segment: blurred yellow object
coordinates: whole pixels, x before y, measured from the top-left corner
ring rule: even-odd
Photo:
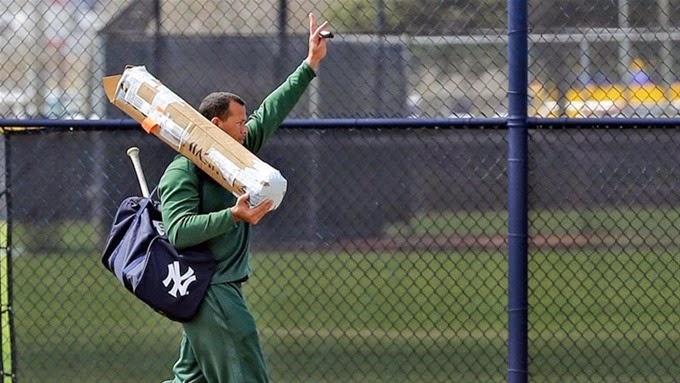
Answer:
[[[604,101],[621,102],[625,102],[624,95],[624,90],[623,86],[615,84],[613,85],[608,84],[606,85],[589,85],[587,88],[589,92],[589,98],[595,101]]]
[[[644,69],[645,65],[643,60],[640,58],[636,58],[631,62],[630,67],[633,70],[640,70]]]
[[[662,87],[654,84],[641,84],[637,85],[629,85],[628,104],[633,107],[640,106],[645,106],[649,107],[664,104],[667,100],[666,95]]]
[[[602,85],[589,85],[585,88],[587,93],[585,97],[585,113],[589,117],[600,117],[618,114],[622,108],[626,106],[625,94],[623,86],[616,84],[606,84]]]
[[[586,117],[589,115],[585,112],[586,100],[588,96],[588,91],[583,88],[571,88],[566,92],[565,97],[567,104],[565,110],[567,117],[575,118],[582,117]]]
[[[528,113],[532,116],[542,117],[546,118],[553,117],[558,117],[559,113],[559,109],[554,97],[542,84],[537,81],[534,81],[529,84],[529,98],[530,100]]]
[[[567,90],[564,96],[564,111],[560,112],[556,97],[539,83],[534,82],[529,85],[529,93],[531,97],[531,104],[530,113],[537,117],[553,117],[566,116],[572,118],[578,118],[612,116],[619,116],[625,108],[664,108],[671,104],[675,109],[680,109],[680,81],[665,87],[654,84],[636,84],[632,85],[612,84],[589,84],[583,87],[574,87]]]
[[[675,82],[669,86],[668,94],[668,98],[670,103],[674,108],[679,109],[680,109],[680,82]]]

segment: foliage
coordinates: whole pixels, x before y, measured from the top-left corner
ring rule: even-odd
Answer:
[[[370,33],[379,32],[378,9],[382,8],[384,16],[383,33],[393,34],[438,35],[467,34],[486,29],[502,30],[506,28],[508,2],[499,0],[377,0],[373,1],[353,0],[347,0],[332,3],[327,17],[337,26],[341,26],[342,30],[357,33]],[[621,5],[615,1],[606,1],[596,2],[584,0],[529,0],[529,22],[535,32],[554,30],[558,28],[590,28],[594,26],[604,28],[618,27],[621,22]],[[658,25],[661,9],[652,2],[628,1],[628,24],[633,27],[648,27]],[[669,13],[668,17],[673,21],[680,9],[675,8],[664,10]]]
[[[354,33],[368,33],[381,32],[389,34],[398,34],[407,33],[417,35],[446,35],[455,34],[482,29],[496,29],[504,27],[506,18],[505,7],[505,1],[495,0],[487,0],[483,2],[472,0],[389,0],[368,2],[360,0],[349,0],[334,3],[328,12],[328,18],[344,31],[350,31]],[[381,29],[379,15],[383,15],[384,21]]]

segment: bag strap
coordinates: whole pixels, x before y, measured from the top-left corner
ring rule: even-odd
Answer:
[[[149,195],[149,199],[152,199],[155,194],[158,199],[159,197],[157,193],[158,193],[158,185],[153,188]]]
[[[139,207],[140,206],[138,211],[137,214],[141,214],[142,211],[146,210],[147,205],[154,202],[151,201],[153,201],[152,197],[155,192],[156,192],[156,188],[154,188],[154,189],[150,194],[148,198],[142,198],[139,203]]]

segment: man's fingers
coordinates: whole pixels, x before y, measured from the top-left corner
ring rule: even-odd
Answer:
[[[240,204],[244,206],[247,206],[249,201],[249,194],[246,193],[238,197],[237,202],[237,204]]]
[[[313,35],[315,37],[319,37],[319,33],[327,27],[329,23],[330,22],[326,21],[323,23],[314,30]]]
[[[269,212],[273,205],[273,201],[269,200],[267,200],[262,203],[254,208],[253,207],[252,214],[252,224],[256,224]]]
[[[268,212],[272,207],[273,206],[273,202],[270,200],[266,200],[259,205],[254,208],[256,211],[257,209],[257,214],[261,214],[260,213],[264,214]]]
[[[312,34],[314,33],[317,28],[317,22],[315,17],[313,13],[309,13],[308,17],[309,19],[309,33]]]

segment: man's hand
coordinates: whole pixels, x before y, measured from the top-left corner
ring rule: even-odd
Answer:
[[[255,225],[270,211],[273,206],[273,201],[267,200],[256,206],[251,208],[249,204],[249,194],[242,194],[237,200],[235,205],[230,208],[234,221],[237,222],[243,221]]]
[[[308,55],[305,60],[310,66],[310,67],[316,71],[321,61],[326,56],[327,50],[326,40],[320,36],[320,32],[326,29],[329,23],[327,21],[317,27],[317,22],[313,13],[309,13],[309,34],[310,32],[309,40]]]

